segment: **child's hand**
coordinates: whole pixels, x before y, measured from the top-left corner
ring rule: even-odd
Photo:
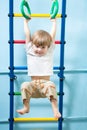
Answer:
[[[24,18],[24,20],[27,24],[31,19],[28,19]]]
[[[56,22],[56,18],[55,19],[51,19],[50,18],[51,22]]]

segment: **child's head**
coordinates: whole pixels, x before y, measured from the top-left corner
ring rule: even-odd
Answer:
[[[52,43],[52,39],[51,35],[47,32],[43,30],[38,30],[40,31],[35,32],[32,38],[32,43],[37,46],[46,46],[50,47],[51,43]]]
[[[32,38],[33,49],[35,53],[39,56],[45,55],[47,53],[48,49],[52,43],[52,39],[50,34],[48,32],[41,30],[40,30],[35,33],[34,34]]]

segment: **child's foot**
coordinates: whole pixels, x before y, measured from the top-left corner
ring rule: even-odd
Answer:
[[[61,116],[60,112],[56,111],[54,111],[54,118],[59,119]]]
[[[22,115],[29,112],[29,109],[28,108],[25,108],[17,110],[18,113]]]

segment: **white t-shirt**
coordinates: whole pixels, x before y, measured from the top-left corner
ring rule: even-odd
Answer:
[[[34,52],[32,48],[32,43],[30,42],[25,45],[27,57],[27,61],[28,71],[28,76],[49,76],[53,74],[53,52],[55,44],[52,44],[48,49],[47,53],[45,55],[41,56],[37,56]]]

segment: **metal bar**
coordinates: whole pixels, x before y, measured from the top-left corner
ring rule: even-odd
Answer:
[[[66,117],[62,120],[67,121],[87,121],[87,116],[74,116],[70,117]]]
[[[64,70],[64,74],[82,74],[80,73],[84,74],[87,74],[87,70],[85,69],[81,69],[83,70]],[[1,72],[0,71],[0,75],[9,75],[9,72],[7,71],[3,72],[5,71]],[[16,74],[20,74],[24,73],[24,74],[28,72],[26,71],[20,71],[18,72],[18,71],[14,73]],[[60,71],[56,69],[55,72],[56,73],[58,73]]]
[[[14,76],[14,72],[13,68],[14,64],[14,55],[13,40],[13,0],[9,0],[9,15],[10,13],[9,18],[9,35],[10,45],[9,43],[10,49],[10,104],[9,117],[10,115],[9,120],[9,130],[13,130],[13,116],[14,104],[13,97],[14,85],[14,81],[12,80]]]
[[[59,86],[59,93],[63,93],[63,86],[64,72],[64,52],[65,38],[65,22],[66,8],[66,0],[62,0],[62,14],[61,27],[61,38],[60,51],[60,70],[59,75],[60,79]],[[63,110],[63,95],[60,94],[59,99],[59,110],[62,116],[59,121],[59,124],[58,129],[61,130],[62,130],[62,124]]]
[[[22,94],[20,93],[22,92],[14,92],[14,95],[18,95],[17,96]]]
[[[21,95],[21,92],[14,92],[14,95],[18,95],[17,96]],[[58,95],[59,95],[58,91],[57,94]]]
[[[0,120],[0,123],[6,124],[4,123],[9,123],[9,121],[7,120]]]
[[[51,118],[14,118],[14,122],[57,122],[58,120],[59,119]]]
[[[17,44],[25,44],[25,40],[14,40],[14,43]]]
[[[27,70],[27,66],[14,66],[14,70]],[[59,67],[55,66],[54,65],[53,70],[59,70]]]
[[[14,43],[17,44],[25,44],[25,40],[14,40]],[[60,44],[62,42],[58,41],[55,41],[55,44]]]
[[[42,18],[43,17],[47,18],[50,17],[50,14],[31,14],[31,17],[38,17]],[[23,15],[19,13],[14,13],[13,16],[16,17],[23,17]],[[61,18],[62,16],[63,15],[59,14],[58,13],[57,18]]]
[[[50,120],[55,122],[58,121],[57,119],[53,118],[26,118],[28,119],[23,118],[19,119],[21,118],[16,119],[18,118],[14,118],[15,122],[22,122],[26,122],[26,120],[33,122],[31,121],[38,121],[36,122],[43,121],[44,122],[45,120],[49,121],[47,120],[51,121]],[[65,117],[64,116],[63,121],[72,121],[70,120],[75,121],[87,121],[87,116],[72,116],[70,117]],[[0,123],[8,123],[10,121],[6,120],[0,120]],[[24,121],[22,121],[22,120],[23,120]]]
[[[87,74],[87,70],[85,69],[81,70],[65,70],[64,73],[67,74],[80,74],[78,73],[82,74],[81,73]]]
[[[14,70],[27,70],[27,66],[14,66]]]

